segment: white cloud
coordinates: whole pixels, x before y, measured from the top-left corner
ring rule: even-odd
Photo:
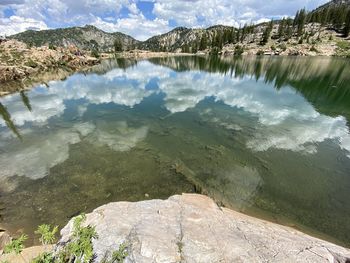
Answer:
[[[5,97],[2,101],[6,106],[7,110],[10,112],[13,123],[17,126],[23,126],[27,122],[38,124],[44,123],[50,118],[54,116],[60,116],[64,112],[65,106],[62,98],[55,94],[50,94],[33,91],[30,95],[30,102],[32,106],[32,110],[31,111],[24,106],[18,94],[10,95]],[[0,119],[0,125],[5,126],[4,120]]]
[[[85,137],[89,135],[88,139],[92,144],[100,146],[106,145],[115,151],[128,151],[134,147],[147,136],[148,129],[145,125],[137,128],[129,127],[125,121],[114,123],[108,122],[100,122],[96,125],[89,122],[79,123],[67,128],[60,128],[53,130],[44,129],[38,132],[29,129],[20,131],[26,134],[25,140],[19,142],[18,139],[3,133],[1,135],[2,139],[1,144],[2,148],[7,150],[0,153],[0,182],[6,182],[6,179],[16,175],[19,176],[24,176],[34,180],[42,178],[49,174],[49,170],[53,167],[65,161],[69,158],[69,145],[81,142],[81,136]],[[13,189],[16,185],[9,185],[7,190]]]
[[[41,134],[39,135],[30,135],[25,141],[21,142],[19,146],[11,139],[8,143],[12,145],[7,151],[0,154],[0,165],[1,169],[0,174],[1,179],[7,178],[16,175],[21,176],[25,176],[31,179],[38,179],[47,175],[50,168],[66,160],[69,155],[69,145],[80,141],[78,134],[69,130],[60,130],[62,131],[53,132],[46,135]]]
[[[170,30],[169,24],[167,20],[157,18],[153,20],[149,20],[145,18],[142,14],[137,14],[128,16],[130,17],[117,19],[117,22],[110,22],[103,20],[99,17],[96,17],[94,22],[92,20],[91,24],[107,32],[121,32],[132,36],[138,40],[146,40],[152,36],[164,33]]]
[[[287,14],[290,16],[294,16],[296,10],[305,7],[312,9],[321,4],[327,2],[326,0],[312,0],[307,2],[299,0],[295,1],[291,1],[275,0],[268,3],[258,0],[224,0],[216,1],[196,0],[192,1],[180,0],[155,0],[154,12],[159,18],[175,20],[178,24],[190,27],[204,26],[205,27],[217,24],[221,24],[237,26],[240,24],[262,21],[266,21],[272,18],[281,17]]]
[[[265,151],[271,148],[283,149],[308,153],[313,153],[317,152],[317,144],[327,140],[333,140],[343,149],[348,151],[350,158],[350,134],[344,117],[331,117],[320,114],[301,95],[297,94],[289,87],[285,87],[277,92],[261,80],[257,82],[248,76],[241,78],[237,78],[225,77],[218,73],[203,73],[191,71],[178,73],[177,77],[172,77],[160,79],[159,86],[161,90],[165,93],[165,106],[171,113],[182,112],[194,107],[206,97],[213,97],[217,100],[219,100],[230,106],[240,108],[258,118],[259,121],[255,128],[255,133],[254,138],[248,140],[247,147],[257,151]],[[217,123],[227,129],[231,129],[240,130],[236,123],[232,123],[214,118],[210,121]]]
[[[0,18],[0,35],[10,35],[25,31],[30,29],[35,30],[43,30],[48,28],[45,22],[33,19],[34,18],[25,18],[18,16],[12,16],[8,18]]]
[[[137,128],[133,128],[128,126],[128,125],[125,121],[118,122],[98,122],[97,127],[95,134],[90,137],[90,141],[95,144],[106,145],[115,151],[128,151],[137,145],[136,144],[146,138],[148,131],[148,127],[144,126]]]

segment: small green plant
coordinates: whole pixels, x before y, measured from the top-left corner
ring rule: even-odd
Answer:
[[[240,45],[236,45],[235,47],[234,54],[235,55],[239,56],[243,54],[244,52],[244,48],[241,46]]]
[[[28,61],[24,63],[24,65],[29,67],[36,68],[38,65],[38,63],[37,63],[30,59],[29,61],[28,59]]]
[[[81,215],[76,217],[73,223],[73,232],[70,240],[68,244],[62,250],[57,257],[57,262],[72,262],[89,263],[93,258],[93,252],[92,239],[98,238],[97,231],[96,233],[95,227],[89,225],[85,227],[81,226],[86,219],[86,215]]]
[[[58,226],[56,226],[51,229],[51,226],[46,224],[45,224],[39,226],[35,233],[41,235],[40,239],[39,239],[42,244],[45,245],[51,244],[54,243],[55,239],[55,236],[58,231]]]
[[[287,45],[284,43],[282,43],[278,46],[282,51],[286,51],[287,49]]]
[[[23,251],[24,247],[25,249],[24,243],[28,238],[28,236],[24,234],[23,234],[18,238],[14,239],[4,247],[4,253],[7,254],[14,253],[18,255],[19,254]]]
[[[349,50],[350,48],[350,42],[344,41],[338,41],[337,43],[337,47],[340,49],[345,50]]]
[[[91,56],[96,57],[94,58],[99,58],[100,56],[100,55],[97,49],[93,49],[91,52]]]
[[[54,50],[56,50],[56,47],[52,44],[50,43],[49,45],[49,49]]]
[[[111,263],[116,263],[114,262],[120,263],[124,262],[125,259],[128,255],[127,249],[127,245],[124,243],[123,243],[119,246],[118,250],[113,252],[112,255],[112,259]]]
[[[318,51],[314,45],[312,45],[312,48],[311,46],[310,51],[318,53]]]
[[[50,263],[54,262],[54,258],[53,254],[48,252],[45,252],[41,254],[32,260],[31,263]]]

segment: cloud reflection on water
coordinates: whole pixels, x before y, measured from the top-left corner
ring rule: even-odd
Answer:
[[[332,117],[321,114],[301,95],[297,93],[290,87],[286,86],[277,91],[271,85],[260,80],[256,81],[250,76],[238,77],[225,76],[220,73],[211,73],[195,70],[176,73],[167,67],[156,66],[146,61],[142,61],[134,68],[122,69],[113,69],[102,75],[92,74],[84,76],[80,74],[74,75],[63,81],[53,81],[49,83],[49,90],[40,87],[29,92],[30,110],[25,106],[19,94],[10,95],[0,99],[1,103],[5,105],[11,116],[12,121],[20,130],[25,130],[26,123],[32,126],[26,133],[27,140],[23,144],[13,147],[13,138],[6,137],[6,131],[1,132],[2,147],[11,149],[0,153],[1,176],[24,175],[30,178],[35,179],[45,176],[50,168],[66,160],[69,154],[69,145],[80,142],[82,136],[90,135],[90,140],[101,145],[106,145],[117,151],[127,151],[147,137],[148,127],[142,125],[137,128],[129,127],[126,121],[108,124],[101,122],[77,125],[68,124],[66,128],[55,128],[44,136],[35,130],[46,125],[51,118],[62,116],[67,108],[67,101],[83,100],[78,109],[78,116],[82,117],[91,103],[95,105],[113,103],[131,108],[140,103],[147,97],[156,93],[164,93],[164,106],[173,114],[183,112],[194,107],[206,98],[211,97],[232,107],[239,108],[257,118],[258,122],[250,124],[255,130],[254,136],[246,139],[246,146],[255,151],[265,151],[272,148],[312,153],[317,152],[317,144],[326,140],[331,139],[347,152],[350,159],[350,136],[345,117]],[[150,89],[146,88],[151,81],[156,83],[157,89]],[[5,120],[0,120],[0,126],[6,126]],[[227,127],[240,124],[225,123]]]

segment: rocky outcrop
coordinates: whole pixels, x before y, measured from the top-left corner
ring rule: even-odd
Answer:
[[[107,254],[117,250],[122,243],[127,245],[128,256],[124,262],[279,262],[348,262],[350,258],[350,250],[304,234],[294,229],[251,217],[228,209],[217,206],[215,202],[206,196],[193,194],[171,196],[168,200],[152,200],[133,203],[129,202],[120,202],[107,204],[96,209],[87,216],[86,224],[95,225],[99,238],[93,241],[94,251],[97,257],[95,262],[99,262]],[[60,244],[67,242],[73,227],[73,220],[61,231],[62,237]]]
[[[105,32],[91,25],[87,25],[83,27],[76,27],[53,29],[38,31],[30,30],[10,36],[11,39],[15,39],[26,43],[26,44],[39,47],[45,45],[51,45],[57,47],[64,47],[75,46],[82,50],[91,50],[95,49],[101,52],[112,51],[114,50],[114,42],[116,41],[120,42],[125,49],[131,48],[139,42],[130,36],[119,32],[111,33]]]
[[[99,59],[90,56],[89,53],[84,54],[76,48],[67,49],[63,48],[51,49],[45,46],[39,48],[33,47],[29,48],[26,44],[15,40],[8,40],[0,43],[0,82],[6,82],[16,80],[24,80],[51,70],[59,68],[63,68],[67,71],[73,71],[99,63]]]

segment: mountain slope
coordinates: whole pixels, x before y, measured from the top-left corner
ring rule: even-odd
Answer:
[[[333,0],[331,1],[326,3],[316,8],[315,11],[318,10],[320,10],[331,7],[335,7],[343,5],[347,5],[350,6],[350,0]]]
[[[211,43],[218,34],[222,35],[226,34],[227,35],[231,34],[233,27],[227,26],[218,25],[204,29],[191,29],[183,27],[179,27],[174,29],[167,33],[155,36],[143,42],[139,43],[138,48],[141,49],[159,51],[175,51],[179,49],[182,49],[187,46],[192,46],[195,44],[198,49],[204,36],[206,43]]]
[[[115,40],[119,41],[125,50],[135,45],[139,42],[130,36],[119,32],[109,33],[103,31],[91,25],[88,25],[83,27],[76,27],[56,29],[37,31],[29,30],[9,37],[9,38],[18,40],[30,45],[36,46],[49,45],[67,47],[73,45],[81,49],[89,49],[87,50],[97,49],[101,51],[106,51],[113,50]]]

